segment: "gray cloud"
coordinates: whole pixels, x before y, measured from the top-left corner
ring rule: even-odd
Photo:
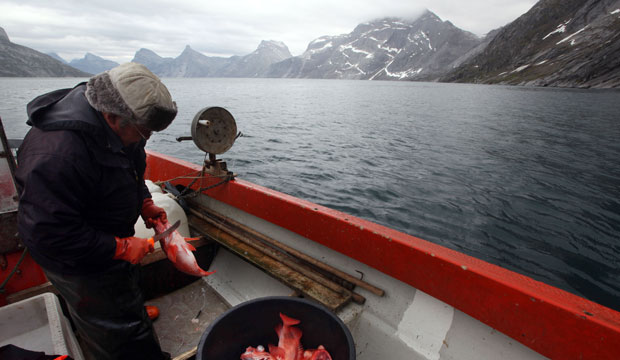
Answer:
[[[537,0],[471,0],[466,2],[453,0],[421,0],[405,2],[401,0],[343,0],[335,2],[327,0],[304,1],[272,0],[231,0],[218,2],[194,0],[177,1],[159,0],[121,1],[117,0],[97,1],[58,0],[53,2],[42,0],[25,1],[17,0],[3,0],[0,4],[0,24],[7,32],[13,42],[44,52],[56,52],[67,60],[83,57],[87,51],[118,62],[130,61],[137,50],[144,47],[152,50],[162,56],[177,57],[187,44],[204,54],[218,56],[244,55],[254,51],[261,40],[277,40],[285,42],[294,55],[301,55],[310,41],[324,35],[336,35],[350,32],[359,23],[386,16],[413,17],[426,8],[463,29],[482,35],[517,18],[534,5]]]

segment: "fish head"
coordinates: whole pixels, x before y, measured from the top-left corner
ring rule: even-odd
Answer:
[[[240,359],[243,360],[278,360],[268,352],[265,352],[263,347],[259,345],[257,348],[251,347],[247,347],[245,352],[241,355]]]
[[[312,350],[308,350],[304,351],[302,360],[332,360],[332,359],[329,353],[323,348],[323,349],[319,348],[319,349]]]

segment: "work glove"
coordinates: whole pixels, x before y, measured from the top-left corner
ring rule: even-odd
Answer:
[[[123,238],[115,237],[116,243],[116,248],[114,258],[127,261],[133,264],[140,262],[146,254],[154,251],[154,244],[152,239],[148,239],[136,237],[129,237]]]
[[[160,312],[158,307],[153,305],[145,305],[145,309],[149,318],[152,320],[154,320],[159,317]]]
[[[141,214],[147,228],[153,228],[156,221],[163,221],[167,220],[167,216],[165,211],[163,208],[156,206],[151,198],[145,198],[142,205]]]

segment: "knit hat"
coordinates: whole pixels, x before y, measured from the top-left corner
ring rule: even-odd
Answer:
[[[168,90],[158,77],[141,64],[131,62],[122,64],[108,71],[94,76],[88,81],[85,95],[90,105],[99,111],[114,114],[154,131],[160,131],[164,129],[170,124],[177,114],[177,107]]]

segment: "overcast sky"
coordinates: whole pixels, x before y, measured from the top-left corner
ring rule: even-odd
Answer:
[[[139,48],[147,48],[164,57],[177,57],[187,45],[206,55],[217,56],[246,55],[255,50],[261,40],[277,40],[285,43],[293,55],[300,55],[311,41],[323,35],[337,35],[351,32],[359,23],[387,16],[413,18],[426,8],[460,28],[481,36],[491,30],[511,22],[531,8],[538,0],[292,0],[148,0],[0,0],[0,27],[4,28],[12,42],[46,53],[55,52],[68,61],[82,57],[87,52],[118,62],[130,61]]]

